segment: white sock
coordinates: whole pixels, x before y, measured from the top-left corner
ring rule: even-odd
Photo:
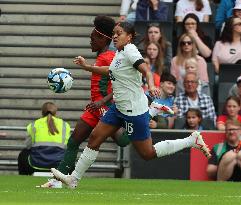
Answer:
[[[154,116],[158,115],[159,111],[155,108],[149,108],[149,115],[152,117],[156,117]]]
[[[91,166],[96,159],[98,155],[98,151],[93,150],[87,147],[86,146],[83,152],[79,158],[79,159],[75,167],[75,169],[72,173],[71,176],[73,176],[79,180],[80,179],[81,179],[86,170]]]
[[[182,139],[170,140],[162,141],[155,144],[154,147],[158,158],[159,157],[160,157],[172,154],[177,152],[181,150],[186,148],[190,148],[192,146],[192,142],[189,137]]]

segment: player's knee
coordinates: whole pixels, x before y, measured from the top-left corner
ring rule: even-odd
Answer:
[[[154,150],[150,150],[152,149],[148,150],[147,150],[140,152],[140,155],[142,158],[143,159],[146,161],[148,161],[154,158],[155,157],[155,153]]]
[[[88,147],[93,150],[99,150],[99,148],[101,144],[99,140],[98,141],[98,136],[96,132],[92,131],[90,135],[90,137],[88,143]]]

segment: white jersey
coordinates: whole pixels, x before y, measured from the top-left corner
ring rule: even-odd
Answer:
[[[112,81],[113,95],[114,101],[118,110],[122,113],[129,116],[135,116],[140,115],[148,111],[148,101],[146,96],[142,88],[142,74],[136,69],[140,64],[144,62],[143,58],[138,50],[134,44],[127,44],[121,51],[117,51],[115,56],[109,68],[110,72],[110,77]]]

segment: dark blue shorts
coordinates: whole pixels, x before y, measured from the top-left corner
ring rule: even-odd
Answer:
[[[136,116],[129,116],[125,115],[118,111],[114,103],[100,120],[103,122],[103,123],[119,127],[121,127],[125,128],[127,132],[130,139],[131,140],[144,140],[150,137],[151,135],[149,125],[149,112],[147,111],[146,113]]]

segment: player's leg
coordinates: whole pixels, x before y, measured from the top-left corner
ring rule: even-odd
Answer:
[[[52,172],[56,178],[60,180],[66,184],[71,188],[75,188],[77,185],[77,180],[81,179],[81,178],[85,172],[89,167],[94,162],[97,157],[99,148],[102,143],[103,143],[108,136],[112,136],[120,127],[121,126],[121,122],[117,114],[117,110],[113,104],[97,125],[91,133],[90,136],[88,143],[80,157],[76,165],[75,169],[71,175],[72,176],[67,176],[55,169],[51,169]]]
[[[76,124],[75,128],[68,141],[67,145],[67,149],[65,150],[64,157],[61,161],[57,169],[64,174],[71,174],[74,169],[77,156],[79,149],[80,144],[86,139],[88,138],[91,132],[99,120],[93,115],[87,111],[81,116],[81,117],[79,121]],[[47,188],[62,188],[62,183],[59,181],[55,179],[49,179],[48,182],[36,187]]]
[[[107,137],[113,135],[119,128],[119,127],[107,124],[104,123],[100,121],[91,133],[90,136],[88,144],[85,148],[83,152],[80,156],[78,161],[75,167],[75,169],[70,176],[62,174],[62,173],[57,170],[53,168],[51,170],[54,175],[57,179],[61,181],[65,184],[70,188],[76,188],[78,182],[82,177],[86,171],[93,163],[96,159],[98,155],[100,145],[105,141]]]
[[[230,179],[233,174],[235,166],[237,165],[237,153],[236,153],[232,150],[231,150],[224,154],[220,162],[218,167],[217,178],[218,181],[226,181]]]
[[[183,139],[169,140],[163,141],[156,143],[153,147],[152,142],[151,135],[149,127],[149,113],[147,112],[143,114],[136,116],[123,116],[125,120],[125,127],[135,148],[136,148],[139,154],[146,160],[152,159],[156,157],[160,157],[172,154],[185,148],[195,147],[199,149],[205,153],[203,154],[209,155],[209,151],[203,141],[201,136],[199,132],[192,133],[189,137]]]
[[[120,129],[116,131],[116,133],[112,136],[111,136],[112,138],[118,146],[123,147],[124,147],[130,144],[131,141],[130,140],[128,134],[124,128],[120,128]]]
[[[67,144],[67,148],[65,152],[63,160],[60,163],[57,169],[61,172],[65,174],[69,174],[73,171],[75,164],[75,163],[79,149],[80,144],[88,138],[90,134],[93,129],[93,127],[88,124],[82,119],[80,119],[76,124],[75,128],[69,139]]]
[[[132,141],[132,143],[137,151],[143,159],[148,160],[150,160],[157,157],[161,157],[175,153],[183,149],[192,147],[192,141],[188,138],[173,140],[168,140],[159,142],[154,145],[152,143],[152,139],[153,138],[149,137],[147,139],[140,141],[138,140]]]

